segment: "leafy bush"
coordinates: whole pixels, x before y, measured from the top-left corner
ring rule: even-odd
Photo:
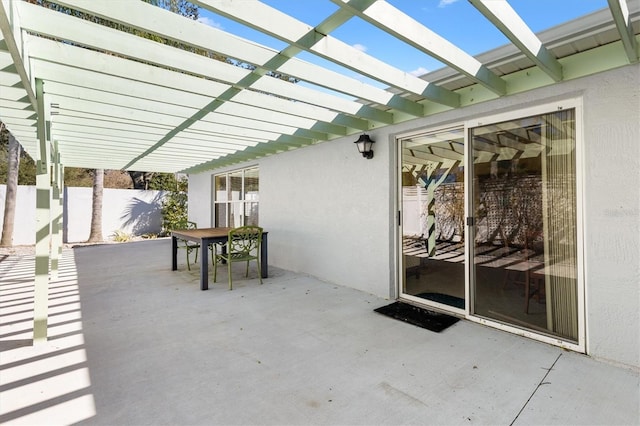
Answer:
[[[162,228],[161,235],[169,235],[172,230],[175,229],[186,228],[187,220],[188,216],[187,201],[188,200],[187,189],[188,182],[186,178],[184,179],[180,179],[177,183],[177,191],[173,191],[168,193],[162,202],[161,213],[162,211]]]

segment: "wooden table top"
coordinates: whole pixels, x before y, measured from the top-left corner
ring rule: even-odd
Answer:
[[[195,238],[200,239],[205,238],[226,237],[229,231],[234,228],[226,227],[220,227],[216,228],[208,228],[186,229],[180,229],[172,231],[172,236],[183,238]]]

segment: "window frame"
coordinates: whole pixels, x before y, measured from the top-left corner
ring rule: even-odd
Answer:
[[[259,225],[259,212],[255,216],[255,222],[248,223],[247,218],[253,217],[247,211],[248,206],[254,204],[259,207],[259,167],[255,165],[237,169],[229,170],[222,173],[212,175],[212,223],[214,227],[235,227],[244,226],[248,224]],[[254,192],[258,197],[247,199],[247,174],[253,172],[257,175],[258,188]],[[241,173],[241,183],[239,191],[239,197],[233,200],[231,178]],[[224,178],[225,182],[224,190],[226,195],[225,200],[218,200],[218,193],[216,183],[219,178]],[[240,211],[241,223],[236,224],[234,219],[232,220],[234,210],[233,205],[241,205]],[[219,206],[224,205],[224,223],[219,220]]]

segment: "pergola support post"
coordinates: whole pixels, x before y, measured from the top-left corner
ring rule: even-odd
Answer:
[[[60,161],[60,155],[57,141],[54,141],[53,148],[52,203],[51,209],[52,219],[51,269],[51,275],[53,279],[57,279],[59,271],[59,261],[62,251],[62,215],[63,217],[62,192],[63,168]]]
[[[36,164],[36,230],[35,259],[34,306],[33,345],[47,341],[48,315],[48,298],[50,247],[50,230],[51,222],[50,207],[51,201],[50,154],[50,149],[47,137],[47,123],[44,111],[44,93],[42,80],[36,78],[36,95],[39,113],[37,123],[40,156]]]

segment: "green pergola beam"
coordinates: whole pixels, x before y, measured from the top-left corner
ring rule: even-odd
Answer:
[[[635,38],[634,33],[629,17],[629,11],[625,0],[608,0],[609,7],[611,11],[617,29],[620,34],[624,48],[630,63],[634,63],[639,60],[638,45]]]

